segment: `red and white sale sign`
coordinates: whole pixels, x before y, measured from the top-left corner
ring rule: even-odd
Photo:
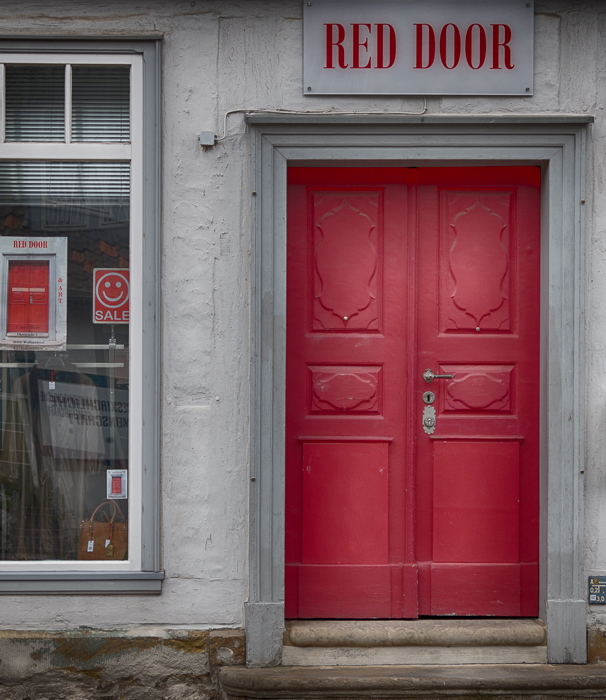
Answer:
[[[93,273],[93,323],[114,324],[124,324],[129,322],[130,289],[129,278],[129,270],[120,268],[94,268]]]

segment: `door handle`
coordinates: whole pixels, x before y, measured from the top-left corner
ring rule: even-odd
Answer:
[[[434,374],[432,370],[428,368],[423,373],[423,378],[427,383],[431,383],[432,379],[448,379],[456,377],[454,374]]]

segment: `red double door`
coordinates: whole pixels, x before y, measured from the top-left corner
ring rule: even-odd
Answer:
[[[289,173],[288,210],[286,439],[286,612],[287,618],[413,618],[420,615],[529,616],[538,615],[539,417],[539,211],[540,171],[535,167],[476,168],[292,168]]]

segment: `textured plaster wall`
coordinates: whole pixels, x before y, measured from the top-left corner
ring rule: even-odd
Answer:
[[[302,3],[298,0],[245,0],[99,1],[51,0],[24,3],[0,0],[0,34],[129,35],[163,34],[163,87],[162,382],[162,561],[167,577],[161,597],[3,597],[0,628],[58,629],[86,625],[97,627],[142,625],[208,627],[241,625],[247,592],[249,290],[250,217],[249,140],[241,113],[228,116],[227,137],[213,149],[201,150],[195,137],[200,130],[223,131],[223,115],[230,109],[267,109],[416,112],[424,105],[421,98],[304,97],[302,93]],[[518,98],[432,97],[427,99],[427,113],[588,113],[597,117],[588,142],[586,224],[587,237],[587,436],[586,571],[606,574],[606,480],[604,427],[606,423],[606,176],[604,105],[606,101],[606,2],[547,1],[535,3],[535,96]]]

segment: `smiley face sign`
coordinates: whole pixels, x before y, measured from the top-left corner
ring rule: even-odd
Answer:
[[[130,286],[129,277],[129,270],[120,268],[94,268],[93,273],[93,323],[120,324],[129,323]]]

